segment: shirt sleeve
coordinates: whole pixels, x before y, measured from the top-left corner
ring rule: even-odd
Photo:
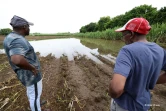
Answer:
[[[119,53],[116,60],[114,71],[114,73],[123,75],[124,76],[127,78],[129,75],[132,65],[132,61],[130,52],[126,49],[124,48],[122,48]]]
[[[26,52],[27,53],[29,48],[28,47],[26,43],[25,44],[25,40],[24,42],[21,38],[18,38],[14,40],[10,43],[9,48],[9,54],[10,56],[15,55],[21,55],[25,56]]]
[[[161,70],[162,70],[166,71],[166,50],[164,48],[163,51],[164,49],[164,54],[163,65]]]

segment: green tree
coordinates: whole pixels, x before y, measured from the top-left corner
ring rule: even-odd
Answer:
[[[9,28],[5,28],[0,30],[0,35],[6,35],[10,33],[11,32],[13,31]]]
[[[80,33],[86,33],[87,31],[85,26],[82,26],[80,30]]]
[[[105,16],[107,17],[101,17],[99,21],[98,22],[98,29],[99,31],[103,31],[107,29],[108,27],[108,25],[111,20],[109,16]]]
[[[137,7],[136,7],[129,11],[125,13],[125,18],[123,19],[127,19],[124,21],[137,17],[143,17],[147,19],[150,23],[151,24],[155,23],[154,22],[154,16],[155,16],[157,12],[157,8],[155,8],[150,5],[141,5]]]
[[[124,15],[119,15],[117,16],[113,18],[112,18],[107,27],[107,30],[109,28],[113,28],[118,26],[122,26],[127,22],[126,19],[123,18],[125,18]]]
[[[97,31],[97,24],[92,22],[87,25],[81,27],[80,32],[83,33],[89,32],[93,32]]]
[[[154,23],[161,23],[159,24],[163,23],[166,23],[166,17],[165,19],[166,15],[166,7],[162,7],[164,8],[161,8],[155,16],[154,19]]]
[[[164,22],[165,24],[166,22],[166,18],[165,20],[166,12],[166,7],[161,8],[158,12],[156,7],[152,7],[151,5],[141,5],[139,6],[138,6],[132,9],[124,14],[119,15],[110,19],[110,17],[109,16],[103,17],[101,17],[97,24],[95,24],[91,23],[85,26],[81,27],[80,32],[85,32],[83,33],[88,32],[99,31],[103,31],[110,28],[113,29],[111,28],[123,26],[127,21],[133,18],[139,17],[143,17],[147,19],[149,21],[150,25],[152,25],[156,23],[159,23],[160,24]],[[93,28],[96,27],[95,29]]]
[[[97,31],[97,24],[92,22],[90,23],[89,24],[85,26],[88,33],[89,32],[93,32]]]

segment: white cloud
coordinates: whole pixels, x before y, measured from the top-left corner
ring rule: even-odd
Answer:
[[[107,16],[114,17],[118,15],[123,14],[127,11],[128,11],[137,6],[144,5],[142,4],[153,5],[151,6],[156,7],[159,9],[162,7],[166,6],[166,4],[165,0],[158,0],[160,1],[154,0],[114,0],[116,1],[108,0],[3,0],[2,2],[1,0],[0,15],[0,28],[12,28],[9,24],[10,20],[13,16],[13,15],[17,15],[22,17],[34,23],[35,25],[31,28],[31,32],[51,33],[64,32],[79,32],[79,30],[82,26],[87,24],[91,22],[96,22],[101,18],[99,17]]]

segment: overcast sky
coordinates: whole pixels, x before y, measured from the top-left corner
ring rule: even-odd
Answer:
[[[164,0],[1,0],[0,3],[1,4],[0,9],[0,29],[3,28],[12,28],[9,24],[11,18],[15,15],[22,17],[29,21],[34,23],[34,26],[30,27],[31,29],[31,33],[37,32],[44,33],[48,33],[69,32],[79,32],[80,27],[88,24],[91,22],[97,22],[100,18],[101,17],[105,16],[109,16],[112,18],[118,15],[123,14],[128,11],[137,6],[144,5],[142,4],[152,5],[153,7],[157,7],[158,10],[162,7],[166,6],[166,1]]]

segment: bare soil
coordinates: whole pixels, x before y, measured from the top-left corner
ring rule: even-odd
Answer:
[[[108,65],[104,64],[97,64],[91,60],[84,57],[79,57],[81,58],[75,57],[75,61],[68,61],[67,57],[62,57],[58,59],[49,55],[46,57],[39,57],[40,59],[42,69],[43,79],[43,91],[41,99],[47,100],[47,104],[41,107],[44,108],[48,108],[52,111],[89,111],[109,111],[110,98],[108,95],[108,85],[111,78],[112,72],[112,67]],[[2,59],[1,58],[1,63],[6,65],[0,72],[1,76],[0,77],[0,99],[1,103],[0,106],[2,106],[5,99],[9,97],[9,100],[5,106],[0,110],[5,111],[26,111],[29,105],[26,95],[26,91],[23,85],[17,80],[16,75],[12,70],[7,62],[7,58],[6,55],[0,55]]]

